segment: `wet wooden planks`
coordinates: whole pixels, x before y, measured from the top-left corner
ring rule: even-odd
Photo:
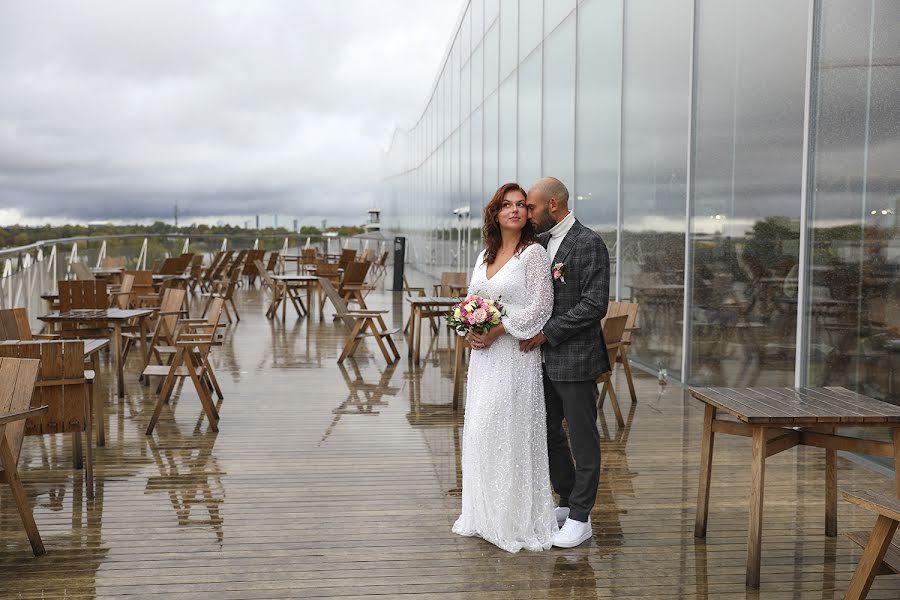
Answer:
[[[454,536],[449,530],[459,511],[459,448],[463,421],[451,411],[453,340],[444,334],[436,343],[424,335],[422,365],[385,365],[375,344],[366,341],[344,372],[335,363],[347,334],[344,324],[305,319],[284,323],[265,320],[265,292],[252,289],[235,294],[244,320],[227,329],[225,343],[210,354],[226,398],[217,407],[226,414],[218,434],[209,432],[192,386],[182,388],[152,438],[142,434],[157,396],[128,376],[125,399],[116,399],[111,365],[101,364],[100,393],[106,403],[107,446],[96,452],[97,499],[88,503],[63,436],[27,438],[19,465],[49,554],[35,561],[12,507],[0,489],[0,598],[388,598],[841,598],[860,554],[851,541],[822,535],[824,456],[816,449],[799,448],[768,460],[761,591],[748,593],[744,585],[749,477],[746,467],[748,441],[724,435],[717,442],[714,471],[724,475],[713,479],[709,523],[716,536],[696,543],[693,534],[703,409],[674,385],[659,388],[655,380],[636,373],[637,405],[624,404],[626,426],[618,429],[610,412],[603,421],[603,470],[592,542],[573,550],[509,555],[479,540]],[[888,478],[841,460],[839,487],[890,489]],[[866,530],[873,522],[866,512],[842,502],[838,505],[841,527]],[[871,599],[900,596],[900,578],[877,579]],[[404,306],[389,294],[372,293],[366,300],[373,309]],[[133,352],[125,371],[136,374],[140,358]],[[628,390],[621,372],[616,377],[617,392]],[[403,315],[391,315],[394,325],[404,323]]]

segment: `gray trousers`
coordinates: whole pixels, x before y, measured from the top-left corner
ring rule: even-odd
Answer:
[[[547,430],[550,478],[554,490],[560,497],[560,506],[570,507],[569,519],[586,522],[595,503],[600,476],[600,438],[597,426],[597,411],[598,389],[595,381],[564,382],[550,380],[545,371],[543,376],[547,418]],[[564,418],[568,426],[568,437],[563,426]]]

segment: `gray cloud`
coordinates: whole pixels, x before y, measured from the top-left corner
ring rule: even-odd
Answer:
[[[88,0],[76,2],[31,2],[23,0],[0,3],[0,189],[0,209],[16,209],[29,219],[148,219],[169,217],[176,199],[185,217],[277,213],[305,218],[334,217],[358,221],[377,193],[381,152],[397,122],[403,124],[419,110],[459,11],[458,1],[389,0],[249,2],[230,0],[201,2]]]

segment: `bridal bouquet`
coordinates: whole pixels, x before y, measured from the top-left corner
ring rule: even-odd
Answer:
[[[505,309],[499,301],[483,298],[476,294],[469,296],[451,308],[446,317],[448,323],[459,335],[464,336],[470,331],[481,334],[485,334],[494,326],[500,324],[502,317],[506,314]]]

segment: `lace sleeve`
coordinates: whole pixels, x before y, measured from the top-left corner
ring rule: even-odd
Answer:
[[[549,259],[545,250],[540,246],[535,244],[533,249],[526,249],[526,287],[531,300],[530,304],[523,307],[504,317],[502,321],[506,332],[518,339],[528,339],[538,334],[550,317],[552,313],[554,299]]]

